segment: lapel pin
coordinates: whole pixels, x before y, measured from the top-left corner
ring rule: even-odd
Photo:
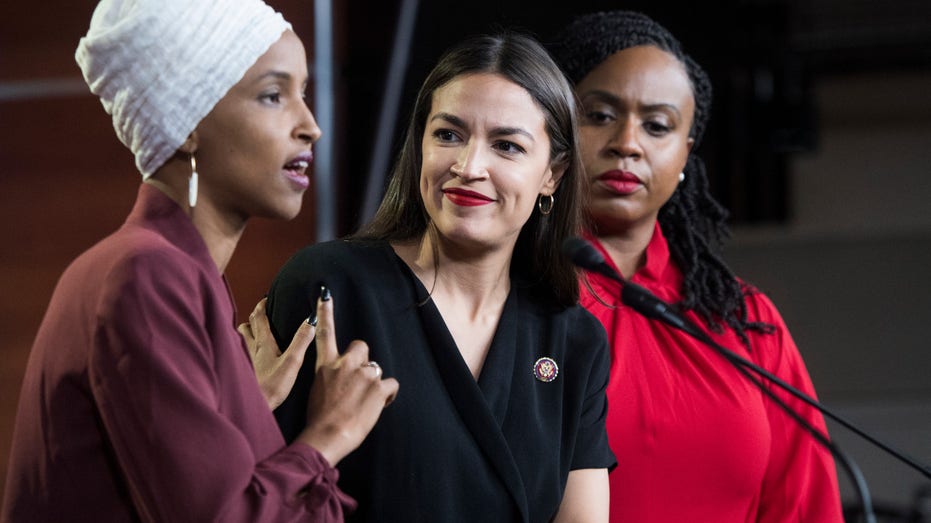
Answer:
[[[559,370],[557,364],[552,358],[546,357],[541,357],[534,363],[533,372],[536,379],[542,382],[551,382],[556,379]]]

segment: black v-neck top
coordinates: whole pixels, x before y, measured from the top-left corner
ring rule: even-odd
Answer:
[[[333,241],[305,248],[288,261],[272,284],[267,309],[279,346],[287,347],[299,323],[309,317],[322,283],[331,289],[334,301],[337,340],[342,349],[354,338],[368,342],[371,358],[400,383],[398,398],[386,409],[363,445],[339,463],[340,487],[359,502],[359,508],[347,521],[412,522],[549,521],[558,509],[570,469],[611,468],[615,463],[605,433],[606,397],[609,361],[605,331],[598,321],[580,306],[560,307],[541,300],[532,288],[513,283],[478,381],[474,379],[425,287],[385,241]],[[315,368],[315,346],[311,346],[291,395],[274,413],[288,442],[292,441],[305,426],[307,399]],[[541,357],[549,357],[558,365],[558,376],[547,383],[536,378],[533,365]]]

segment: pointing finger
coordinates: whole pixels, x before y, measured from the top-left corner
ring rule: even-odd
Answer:
[[[333,314],[333,301],[329,289],[325,286],[321,286],[321,293],[317,303],[316,346],[317,350],[316,369],[339,358],[336,339]]]

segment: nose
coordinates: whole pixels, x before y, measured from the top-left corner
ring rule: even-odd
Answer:
[[[473,142],[469,142],[466,146],[461,149],[455,163],[450,168],[450,172],[464,181],[478,180],[487,178],[488,174],[488,162],[482,148],[481,144],[477,144]]]
[[[638,158],[642,156],[643,151],[640,142],[639,132],[640,128],[639,123],[633,118],[624,118],[617,121],[614,131],[609,141],[606,146],[606,152],[611,155],[623,158],[631,157]]]
[[[322,136],[322,132],[307,104],[302,102],[300,104],[298,122],[294,129],[294,134],[296,138],[309,144],[316,142]]]

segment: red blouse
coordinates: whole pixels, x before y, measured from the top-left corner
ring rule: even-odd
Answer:
[[[843,522],[834,462],[832,456],[719,354],[680,331],[644,317],[619,302],[620,284],[597,274],[587,273],[590,287],[609,307],[599,302],[582,282],[581,303],[604,324],[612,349],[611,373],[607,390],[609,401],[607,424],[610,444],[619,464],[610,475],[610,522],[781,522]],[[765,295],[757,292],[747,298],[748,318],[776,326],[773,334],[748,333],[753,351],[748,351],[732,330],[713,335],[716,341],[766,369],[807,394],[814,396],[812,383],[800,355],[778,311]],[[647,262],[631,279],[664,300],[673,303],[681,300],[682,275],[671,259],[665,239],[658,224],[647,250]],[[827,430],[820,412],[783,392],[779,396],[817,428]],[[602,245],[591,236],[590,240],[614,266]],[[686,314],[699,326],[704,324],[691,310]]]

